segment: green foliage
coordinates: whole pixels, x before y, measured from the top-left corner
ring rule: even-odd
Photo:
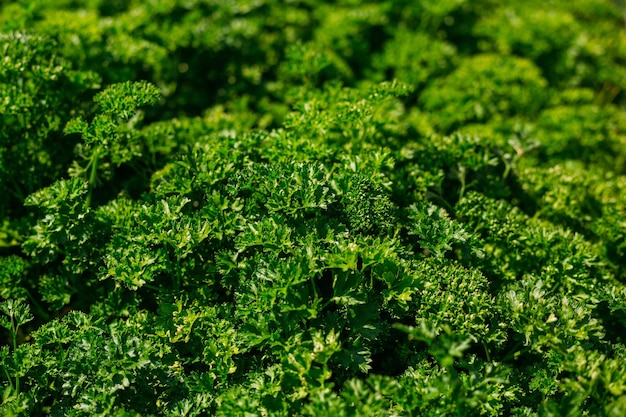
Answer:
[[[95,96],[93,101],[100,106],[100,113],[96,115],[90,124],[79,117],[70,120],[65,127],[65,134],[80,133],[83,139],[85,146],[79,146],[77,152],[88,163],[84,167],[75,162],[70,171],[73,177],[83,176],[89,180],[89,189],[85,202],[86,206],[90,206],[93,192],[98,180],[98,172],[106,158],[113,164],[118,166],[131,160],[135,157],[141,155],[141,149],[135,137],[135,126],[141,118],[138,107],[148,104],[155,104],[159,97],[159,91],[152,85],[146,82],[128,82],[113,85]]]
[[[434,38],[427,33],[404,29],[395,30],[393,34],[394,38],[387,42],[384,50],[372,65],[376,69],[384,72],[380,76],[396,78],[404,81],[413,86],[420,88],[425,86],[426,82],[430,79],[450,71],[456,60],[456,49],[453,44]]]
[[[546,81],[542,78],[541,73],[532,61],[505,55],[479,54],[464,60],[453,73],[443,78],[438,79],[424,91],[420,100],[432,119],[435,126],[445,132],[449,132],[463,124],[488,121],[493,118],[504,118],[520,115],[528,117],[534,116],[546,100]]]
[[[0,32],[0,49],[4,58],[0,67],[0,172],[3,178],[0,188],[3,198],[0,204],[0,214],[3,218],[8,215],[19,216],[23,210],[21,203],[27,195],[49,184],[51,180],[62,174],[63,168],[69,161],[67,147],[72,147],[72,142],[59,133],[72,112],[81,112],[83,106],[72,103],[67,98],[74,96],[80,97],[84,91],[98,86],[99,76],[93,72],[75,70],[76,66],[58,55],[55,50],[57,44],[54,39],[23,31]]]
[[[623,150],[626,145],[626,135],[622,128],[623,124],[623,113],[610,105],[600,107],[593,104],[584,105],[582,103],[576,106],[558,106],[546,109],[537,120],[535,134],[541,145],[539,157],[552,160],[578,160],[584,163],[597,165],[608,171],[613,171],[619,174],[626,172],[626,163]]]
[[[0,242],[0,414],[10,416],[49,415],[88,416],[398,416],[503,416],[576,415],[620,416],[626,414],[626,203],[624,105],[626,51],[622,13],[610,0],[506,1],[210,0],[90,1],[0,1]]]
[[[21,257],[14,255],[4,257],[0,258],[0,296],[4,299],[19,299],[25,297],[25,289],[22,285],[22,281],[28,268],[28,263]]]

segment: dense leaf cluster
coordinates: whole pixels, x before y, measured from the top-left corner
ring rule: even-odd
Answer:
[[[540,416],[620,416],[626,414],[626,77],[626,42],[621,11],[610,0],[498,1],[438,0],[341,1],[219,0],[36,0],[0,3],[0,321],[1,415],[140,416],[384,416]]]

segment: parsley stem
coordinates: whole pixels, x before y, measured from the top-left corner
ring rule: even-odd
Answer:
[[[11,318],[10,316],[11,324],[11,330],[13,341],[13,349],[14,353],[16,349],[18,345],[17,340],[17,336],[19,329],[19,325],[17,317],[13,316]],[[16,393],[19,393],[19,388],[20,390],[19,383],[19,377],[16,372],[15,379],[15,389]]]
[[[97,177],[97,173],[99,158],[100,148],[101,147],[97,146],[94,151],[91,161],[91,167],[89,180],[88,185],[88,192],[85,203],[86,207],[90,207],[91,203],[92,195],[95,184]]]
[[[2,368],[6,377],[9,382],[12,380],[10,373],[8,371],[7,366],[4,366],[3,364]]]
[[[26,294],[32,305],[36,311],[39,316],[45,321],[49,321],[50,320],[50,316],[47,312],[37,301],[28,290],[25,290]]]
[[[481,342],[481,343],[484,349],[486,356],[488,362],[491,362],[491,357],[488,346],[487,345],[483,339]]]
[[[11,330],[13,342],[13,346],[14,350],[17,349],[17,334],[19,329],[19,325],[14,325],[13,320],[13,318],[11,318],[12,322],[11,324],[12,330]]]

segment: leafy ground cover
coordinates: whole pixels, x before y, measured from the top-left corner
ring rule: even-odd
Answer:
[[[626,37],[622,12],[609,0],[500,1],[216,0],[32,0],[0,3],[0,314],[2,416],[292,416],[623,416],[626,412]]]

